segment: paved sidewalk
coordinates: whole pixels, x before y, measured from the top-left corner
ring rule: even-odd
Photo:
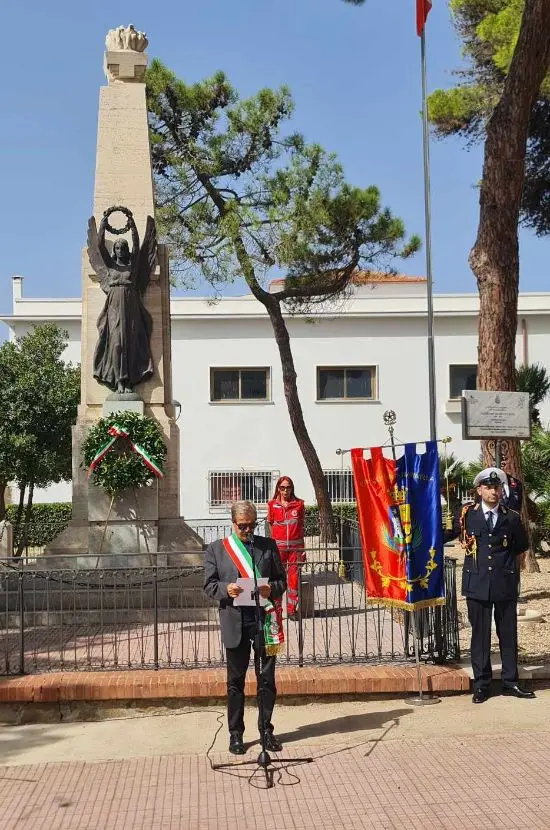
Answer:
[[[254,768],[234,766],[224,772],[212,770],[204,753],[194,746],[189,754],[144,755],[134,758],[132,741],[155,731],[154,717],[128,721],[126,747],[116,746],[116,760],[84,760],[98,757],[98,746],[90,755],[84,742],[68,763],[25,763],[25,754],[43,727],[4,727],[0,732],[1,744],[13,728],[22,743],[18,751],[8,755],[0,771],[0,830],[232,830],[333,828],[420,828],[427,830],[470,828],[541,828],[550,828],[550,727],[548,720],[550,692],[541,690],[536,701],[519,701],[497,697],[482,706],[473,707],[466,698],[452,698],[420,712],[406,707],[402,700],[337,705],[284,708],[289,728],[282,757],[286,760],[309,753],[315,758],[311,765],[292,764],[275,777],[275,787],[268,791],[250,786],[248,779]],[[215,713],[207,730],[202,715],[200,723],[194,723],[195,712],[161,719],[183,738],[194,731],[210,742],[217,726]],[[108,724],[67,724],[67,731],[103,729],[103,753],[109,754]],[[227,761],[225,723],[215,746],[214,762]],[[47,733],[41,732],[46,742],[34,757],[48,758]],[[254,761],[259,747],[252,746],[245,757]],[[251,783],[261,788],[264,777],[255,774]],[[117,722],[118,742],[123,741],[123,723]],[[247,724],[252,727],[254,711],[247,709]],[[59,735],[56,756],[64,752]],[[326,718],[341,711],[341,718]]]

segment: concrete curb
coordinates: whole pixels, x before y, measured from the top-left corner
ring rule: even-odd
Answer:
[[[518,668],[519,680],[543,680],[550,679],[550,663],[534,663],[530,664],[519,664]],[[473,679],[473,674],[471,662],[465,660],[460,662],[459,666],[466,674],[471,679]],[[493,674],[493,678],[497,680],[500,676],[502,666],[500,661],[492,660]]]

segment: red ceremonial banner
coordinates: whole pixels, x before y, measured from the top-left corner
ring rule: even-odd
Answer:
[[[404,607],[408,606],[407,595],[406,559],[404,545],[395,541],[401,536],[396,531],[395,524],[400,522],[399,513],[398,494],[395,487],[396,473],[396,463],[391,459],[384,458],[381,447],[370,449],[371,459],[365,460],[362,449],[352,449],[351,458],[364,563],[365,586],[368,601],[380,601],[386,604]]]

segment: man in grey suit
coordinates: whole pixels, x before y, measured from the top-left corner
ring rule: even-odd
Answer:
[[[218,601],[222,641],[226,649],[227,660],[228,725],[230,736],[229,752],[241,756],[245,751],[243,740],[244,726],[244,689],[246,673],[249,664],[251,645],[253,645],[258,697],[263,679],[263,700],[264,722],[257,721],[259,730],[264,732],[266,750],[278,752],[283,747],[274,735],[271,719],[276,697],[275,672],[276,653],[266,653],[263,634],[258,635],[255,606],[234,607],[233,601],[243,590],[237,583],[237,578],[241,575],[235,561],[235,552],[245,548],[257,569],[258,576],[268,578],[268,584],[259,586],[260,595],[276,605],[286,590],[286,577],[279,555],[276,543],[271,539],[253,535],[257,525],[257,513],[255,505],[247,500],[233,503],[231,510],[232,526],[232,536],[224,540],[217,540],[209,545],[205,554],[204,579],[204,592],[211,598]],[[262,623],[265,623],[265,611],[261,609]],[[260,664],[263,670],[260,678]]]

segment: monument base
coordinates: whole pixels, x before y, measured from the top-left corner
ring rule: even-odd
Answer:
[[[205,543],[199,535],[180,518],[141,522],[115,521],[104,523],[97,522],[81,525],[72,522],[45,547],[44,555],[41,559],[47,569],[78,569],[162,567],[183,567],[202,568]],[[99,552],[103,535],[107,542]],[[147,537],[143,536],[143,524],[147,530]],[[202,574],[196,583],[201,584]]]

